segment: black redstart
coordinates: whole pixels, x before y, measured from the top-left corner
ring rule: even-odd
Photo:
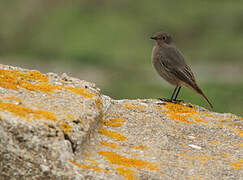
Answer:
[[[186,86],[192,89],[206,100],[212,109],[214,107],[213,106],[208,99],[203,93],[201,89],[199,87],[192,72],[190,67],[186,64],[185,60],[182,54],[176,47],[170,34],[165,32],[160,32],[150,38],[156,41],[156,45],[154,47],[152,53],[152,63],[154,67],[161,77],[163,78],[171,84],[175,86],[176,86],[172,94],[171,99],[168,100],[172,102],[177,100],[176,99],[182,86]]]

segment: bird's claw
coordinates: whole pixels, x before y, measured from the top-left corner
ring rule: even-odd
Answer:
[[[167,98],[157,98],[160,100],[166,102],[172,102],[172,100]]]
[[[184,102],[184,100],[177,100],[165,98],[158,98],[159,100],[167,102],[178,103]]]

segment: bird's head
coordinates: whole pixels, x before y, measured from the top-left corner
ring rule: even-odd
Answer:
[[[172,44],[173,42],[172,36],[168,33],[166,32],[160,32],[151,37],[151,39],[155,40],[158,44]]]

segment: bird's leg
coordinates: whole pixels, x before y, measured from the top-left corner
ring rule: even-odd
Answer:
[[[170,99],[168,98],[160,98],[158,99],[162,101],[173,102],[183,102],[183,100],[176,100],[178,96],[181,89],[181,86],[176,86],[174,90]],[[175,94],[175,98],[174,96]]]
[[[170,99],[171,103],[174,99],[173,98],[177,90],[178,86],[176,86],[174,90]],[[179,86],[179,88],[180,88],[180,87]],[[176,93],[176,95],[177,95],[177,94]],[[175,99],[176,99],[176,98],[175,97]]]
[[[170,99],[168,98],[158,98],[162,101],[171,102],[174,100],[173,98],[177,90],[178,86],[176,86],[174,90]]]
[[[181,87],[180,85],[177,91],[174,99],[172,100],[178,102],[176,101],[181,102],[184,100],[176,100],[181,89]]]

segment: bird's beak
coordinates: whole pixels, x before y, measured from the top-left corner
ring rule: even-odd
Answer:
[[[157,40],[157,37],[155,36],[153,36],[149,38],[152,38],[150,39]]]

